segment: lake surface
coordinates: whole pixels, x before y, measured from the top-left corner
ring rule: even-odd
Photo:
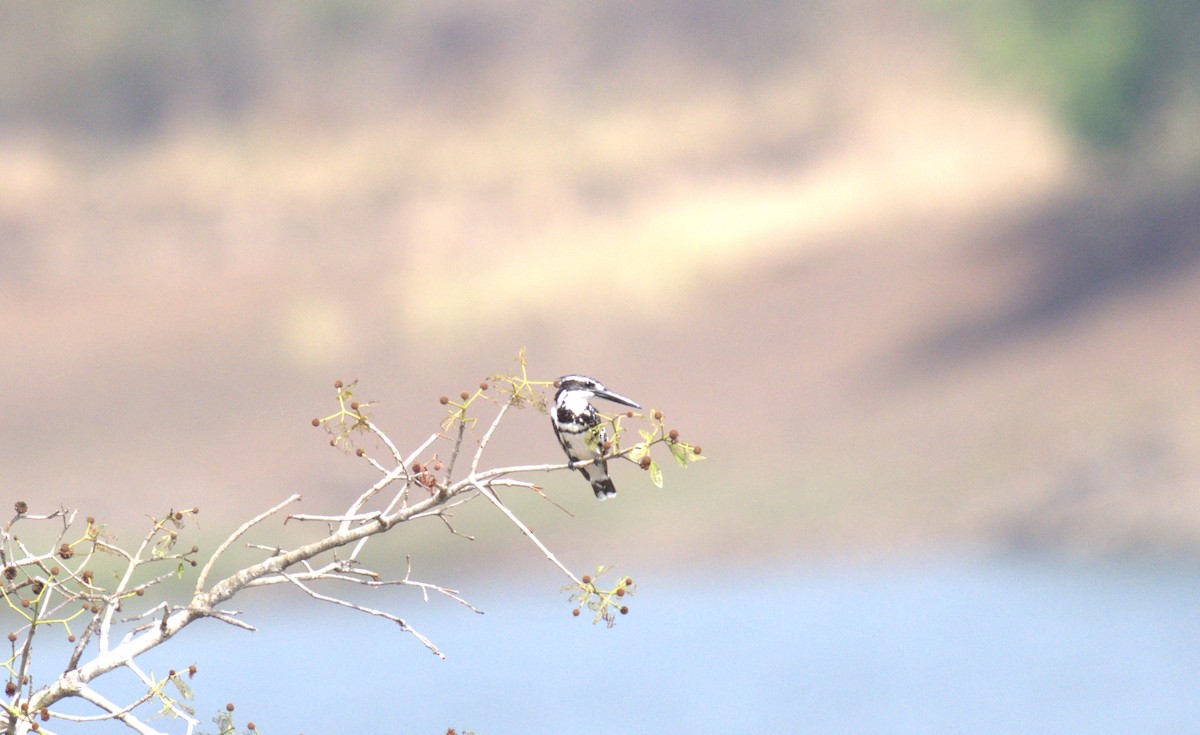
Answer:
[[[487,611],[482,617],[452,603],[382,593],[363,602],[401,612],[449,656],[441,661],[390,623],[295,596],[283,615],[251,611],[263,630],[252,634],[208,622],[164,650],[156,670],[195,660],[199,665],[197,705],[208,733],[211,715],[228,700],[237,703],[240,724],[253,719],[263,733],[389,732],[443,734],[448,726],[485,735],[594,733],[619,734],[786,732],[833,734],[987,733],[1200,733],[1200,569],[1187,564],[1115,563],[1072,564],[1026,559],[801,565],[772,571],[696,570],[694,578],[642,576],[629,613],[612,630],[569,615],[570,607],[551,574],[508,587],[464,583],[467,598]]]

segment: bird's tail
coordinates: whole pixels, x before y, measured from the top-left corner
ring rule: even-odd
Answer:
[[[614,496],[617,494],[616,488],[610,478],[604,470],[604,468],[593,465],[594,466],[579,468],[591,484],[595,495],[597,499],[602,501]]]

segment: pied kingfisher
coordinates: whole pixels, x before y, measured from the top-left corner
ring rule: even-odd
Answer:
[[[607,463],[603,456],[603,445],[607,440],[607,430],[602,429],[591,431],[602,422],[596,411],[587,401],[592,397],[601,398],[635,408],[640,408],[639,404],[607,389],[594,379],[579,375],[567,375],[556,381],[558,388],[551,417],[556,436],[572,464],[591,460],[592,464],[572,468],[580,471],[591,484],[596,498],[602,500],[615,496],[616,490],[607,472]]]

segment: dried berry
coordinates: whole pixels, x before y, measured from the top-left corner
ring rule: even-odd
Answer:
[[[631,577],[626,577],[624,584],[627,586],[631,586],[633,585],[633,581]]]
[[[312,426],[317,427],[319,427],[321,422],[319,418],[313,418],[311,421]]]
[[[487,382],[481,382],[479,386],[480,390],[484,391],[488,390],[489,386]]]
[[[662,420],[663,416],[662,412],[658,410],[654,410],[653,415],[655,420]]]
[[[356,451],[356,456],[360,457],[364,457],[365,455],[365,450],[359,447]]]
[[[572,615],[576,617],[578,617],[579,616],[581,612],[579,608],[576,608],[572,610]]]
[[[9,580],[13,580],[16,576],[17,571],[15,567],[9,566],[4,568],[3,573],[4,577]]]
[[[76,641],[76,637],[73,633],[68,636],[68,642],[73,643]]]
[[[248,731],[255,731],[256,727],[255,723],[253,721],[249,722],[248,722],[246,726]]]
[[[52,566],[54,567],[51,567],[50,572],[51,576],[55,576],[59,574],[60,572],[60,568],[56,566]]]
[[[671,441],[676,441],[679,436],[678,430],[672,429],[668,432],[668,436]]]
[[[625,596],[626,592],[625,588],[621,587],[623,588],[618,588],[616,591],[616,596],[621,597]]]
[[[188,670],[189,678],[194,677],[197,671],[197,666],[194,664],[189,666]]]
[[[85,583],[90,584],[93,578],[94,574],[92,570],[85,570],[81,576],[82,579]]]
[[[32,583],[31,588],[32,592],[36,595],[40,595],[43,590],[45,585],[41,580],[36,580]]]
[[[359,408],[360,404],[356,401],[352,401],[350,404],[350,408],[356,412]]]
[[[590,576],[585,574],[582,578],[583,585],[584,584],[590,584],[592,580]]]
[[[233,703],[227,703],[225,707],[226,711],[231,712],[235,710]]]
[[[444,395],[439,398],[439,403],[443,405],[447,405],[449,402],[449,397]]]
[[[50,714],[47,708],[43,707],[39,713],[40,719],[43,721],[48,721],[50,718]]]
[[[343,381],[339,379],[334,381],[334,387],[340,390],[343,386]]]
[[[619,612],[623,615],[627,614],[628,612],[628,607],[626,606],[622,606],[619,608]]]
[[[652,463],[652,459],[647,455],[641,458],[639,464],[642,469],[649,469]]]
[[[28,504],[24,501],[17,501],[14,505],[14,510],[18,515],[25,514],[28,510]]]
[[[139,588],[135,590],[135,594],[140,597],[145,595],[145,588]]]
[[[18,636],[15,632],[10,632],[8,635],[8,639],[11,643],[16,641]]]
[[[466,391],[462,391],[460,394],[460,398],[465,401],[466,400],[470,398],[470,394]]]
[[[631,410],[626,412],[626,417],[629,418],[633,418],[634,414],[635,413]]]
[[[703,454],[702,453],[701,447],[698,445],[693,447],[693,453],[697,455]]]
[[[13,696],[16,692],[16,685],[10,681],[6,683],[5,690],[6,696]]]

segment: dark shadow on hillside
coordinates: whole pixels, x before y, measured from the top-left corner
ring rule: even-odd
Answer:
[[[987,259],[1022,261],[1026,277],[1006,305],[990,313],[970,315],[939,329],[914,345],[907,362],[926,362],[970,358],[1072,318],[1100,304],[1143,289],[1152,289],[1200,265],[1200,181],[1185,186],[1148,192],[1094,195],[1049,204],[993,236]]]

